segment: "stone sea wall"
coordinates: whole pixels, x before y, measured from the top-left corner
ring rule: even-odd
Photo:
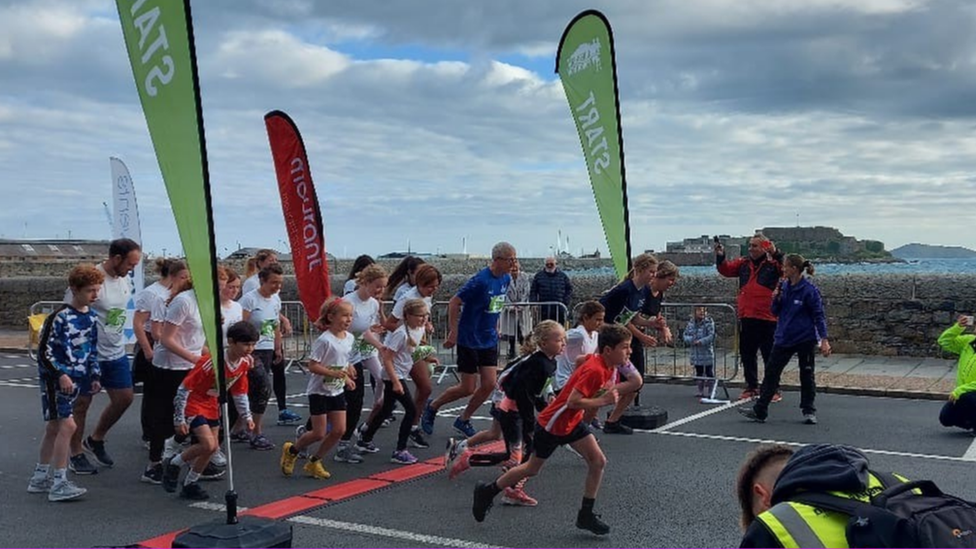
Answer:
[[[976,310],[976,275],[824,275],[813,277],[825,300],[831,342],[835,352],[882,355],[941,356],[934,341],[958,314],[973,314]],[[37,301],[59,300],[65,290],[64,276],[22,276],[0,279],[0,328],[24,330],[30,305]],[[668,293],[665,301],[679,303],[735,303],[737,281],[716,276],[684,276]],[[473,271],[485,264],[485,259],[453,262],[440,266],[445,273],[445,280],[435,300],[448,300]],[[574,277],[574,303],[599,296],[615,282],[610,276]],[[333,291],[340,292],[350,262],[339,261],[339,274],[332,277]],[[287,276],[282,296],[284,300],[298,300],[293,276]],[[542,259],[523,262],[530,275],[541,267]],[[606,260],[574,260],[600,267]],[[569,269],[589,268],[567,262],[562,263]]]

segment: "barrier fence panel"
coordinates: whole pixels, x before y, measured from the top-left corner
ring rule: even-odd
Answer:
[[[310,353],[312,344],[319,334],[317,330],[309,319],[302,302],[298,301],[282,301],[281,314],[291,323],[291,333],[283,338],[283,353],[286,366],[286,371],[294,366],[305,372],[304,364]]]

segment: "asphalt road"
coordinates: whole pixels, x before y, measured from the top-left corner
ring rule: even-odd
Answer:
[[[950,492],[976,500],[976,476],[972,475],[976,452],[973,436],[941,428],[936,421],[941,402],[833,395],[818,395],[819,426],[802,426],[797,393],[786,393],[784,402],[772,406],[770,420],[763,425],[746,422],[730,407],[700,405],[692,396],[691,386],[652,385],[645,388],[645,401],[667,409],[671,423],[661,430],[628,436],[600,435],[609,462],[596,508],[614,529],[608,537],[595,537],[574,528],[586,466],[569,452],[557,451],[539,477],[530,481],[526,490],[541,501],[537,508],[510,508],[495,504],[485,523],[476,523],[469,513],[474,482],[494,478],[496,469],[474,469],[452,482],[441,472],[312,509],[289,519],[294,528],[294,546],[381,546],[385,547],[490,546],[736,546],[739,540],[738,513],[733,491],[734,475],[745,454],[762,440],[795,443],[831,442],[849,444],[866,450],[875,469],[896,471],[916,479],[931,479]],[[206,483],[213,498],[204,504],[193,504],[138,480],[147,457],[139,441],[138,400],[109,437],[108,446],[118,465],[89,477],[74,477],[90,491],[83,500],[55,505],[25,491],[42,429],[34,367],[26,356],[0,355],[0,494],[0,545],[25,547],[110,546],[131,544],[220,517],[225,481]],[[285,479],[278,470],[278,451],[260,452],[233,445],[235,480],[241,507],[255,507],[398,467],[386,461],[396,430],[384,429],[375,440],[383,450],[360,465],[327,463],[333,479],[318,482],[298,475]],[[439,418],[431,449],[414,452],[421,460],[439,456],[450,431],[450,417]],[[266,432],[278,445],[292,435],[293,428],[270,426]],[[289,375],[289,394],[298,395],[305,389],[303,375]],[[91,417],[95,418],[108,398],[97,396]]]

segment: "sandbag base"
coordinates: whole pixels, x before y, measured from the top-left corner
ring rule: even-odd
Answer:
[[[620,420],[622,424],[635,429],[649,430],[657,428],[666,424],[668,420],[668,415],[667,411],[657,406],[639,406],[626,409]]]
[[[172,547],[216,548],[292,548],[292,524],[259,517],[249,516],[240,516],[238,524],[229,524],[223,519],[200,525],[195,526],[177,536],[174,540]]]

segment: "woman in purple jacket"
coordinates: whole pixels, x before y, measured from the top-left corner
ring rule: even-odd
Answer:
[[[827,330],[822,298],[818,289],[804,277],[804,271],[813,276],[815,267],[800,255],[791,254],[786,257],[784,264],[784,278],[773,293],[772,311],[778,318],[774,339],[774,343],[761,387],[759,398],[753,407],[739,408],[739,412],[746,417],[758,422],[764,422],[768,413],[768,406],[779,384],[783,370],[794,355],[798,357],[801,388],[801,399],[800,406],[805,424],[817,424],[814,403],[816,389],[814,369],[814,355],[818,342],[822,355],[828,357],[831,351],[827,336]]]

